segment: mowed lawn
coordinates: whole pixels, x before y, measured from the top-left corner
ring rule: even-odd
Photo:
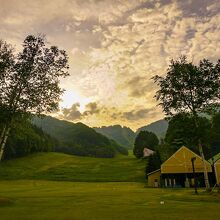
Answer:
[[[0,181],[0,219],[20,220],[44,220],[42,219],[61,220],[69,219],[78,220],[175,220],[220,220],[220,195],[216,193],[209,195],[201,191],[199,196],[194,195],[191,190],[169,190],[144,188],[142,183],[117,182],[113,183],[105,183],[65,182],[30,180],[20,181]],[[160,204],[162,200],[165,204]]]
[[[0,165],[0,220],[44,220],[121,220],[198,220],[220,220],[220,194],[216,192],[209,194],[200,189],[199,195],[194,195],[193,189],[158,189],[146,188],[146,181],[144,176],[144,172],[146,161],[136,159],[131,156],[121,156],[111,159],[79,157],[56,153],[38,153],[23,158],[2,162]]]

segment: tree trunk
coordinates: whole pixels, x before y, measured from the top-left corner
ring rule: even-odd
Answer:
[[[5,148],[5,145],[9,135],[10,129],[10,127],[9,127],[2,129],[6,132],[3,133],[3,131],[1,135],[0,150],[0,162],[2,160]]]
[[[201,158],[202,158],[203,168],[204,176],[204,180],[206,188],[206,191],[209,191],[210,189],[209,179],[208,176],[207,167],[203,151],[203,149],[201,141],[201,137],[198,137],[198,146]],[[194,115],[194,120],[196,129],[199,129],[199,121],[198,116],[195,112],[193,115]]]
[[[210,187],[208,175],[207,167],[204,155],[202,146],[200,138],[199,141],[198,145],[200,154],[202,158],[203,165],[204,171],[204,179],[207,192],[208,191],[210,190]]]
[[[3,140],[5,132],[5,127],[4,125],[2,132],[1,131],[0,142],[0,147]],[[1,146],[0,148],[1,150]]]

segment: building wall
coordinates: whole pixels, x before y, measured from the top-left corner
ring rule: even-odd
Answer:
[[[215,164],[215,172],[216,176],[217,184],[220,184],[220,158]]]
[[[148,186],[151,187],[160,187],[160,177],[161,173],[162,172],[159,171],[155,172],[151,174],[148,175]]]

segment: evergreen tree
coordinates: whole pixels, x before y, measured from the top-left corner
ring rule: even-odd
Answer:
[[[143,156],[143,152],[144,148],[148,148],[152,150],[155,150],[155,147],[158,145],[159,141],[157,137],[153,132],[145,131],[140,131],[140,132],[137,136],[135,140],[133,152],[136,157],[138,158],[142,158]]]

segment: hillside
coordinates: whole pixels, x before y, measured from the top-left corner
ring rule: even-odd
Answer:
[[[150,124],[146,126],[140,127],[142,128],[137,129],[136,133],[137,135],[140,131],[147,130],[147,131],[155,133],[159,139],[162,138],[164,138],[168,127],[168,121],[167,121],[163,119],[161,120],[159,120]]]
[[[28,155],[35,152],[45,152],[52,151],[56,148],[54,147],[59,145],[57,140],[44,133],[40,128],[38,128],[30,123],[30,121],[25,121],[17,123],[17,126],[12,128],[11,132],[7,141],[5,151],[3,157],[4,159],[8,159],[20,157]],[[1,125],[0,127],[0,133],[1,131]]]
[[[95,127],[94,129],[98,132],[108,137],[109,138],[114,140],[122,146],[129,149],[132,149],[133,147],[134,142],[135,138],[135,134],[130,128],[123,126],[125,127],[123,127],[119,125],[112,125],[114,126],[109,126]]]
[[[64,154],[62,153],[49,152],[47,153],[38,153],[30,155],[26,157],[1,162],[0,171],[0,180],[10,180],[25,179],[46,180],[68,181],[87,182],[141,182],[145,180],[144,168],[145,166],[145,161],[135,159],[132,155],[128,156],[119,156],[119,155],[114,158],[103,158],[81,157]]]
[[[95,130],[87,126],[82,123],[72,123],[67,121],[61,120],[48,116],[41,119],[37,117],[33,118],[33,124],[42,129],[46,133],[52,137],[57,139],[63,146],[56,147],[55,151],[57,151],[76,155],[83,156],[106,157],[114,157],[118,153],[127,155],[127,150],[119,145],[114,141],[109,139],[105,136],[96,132]]]

